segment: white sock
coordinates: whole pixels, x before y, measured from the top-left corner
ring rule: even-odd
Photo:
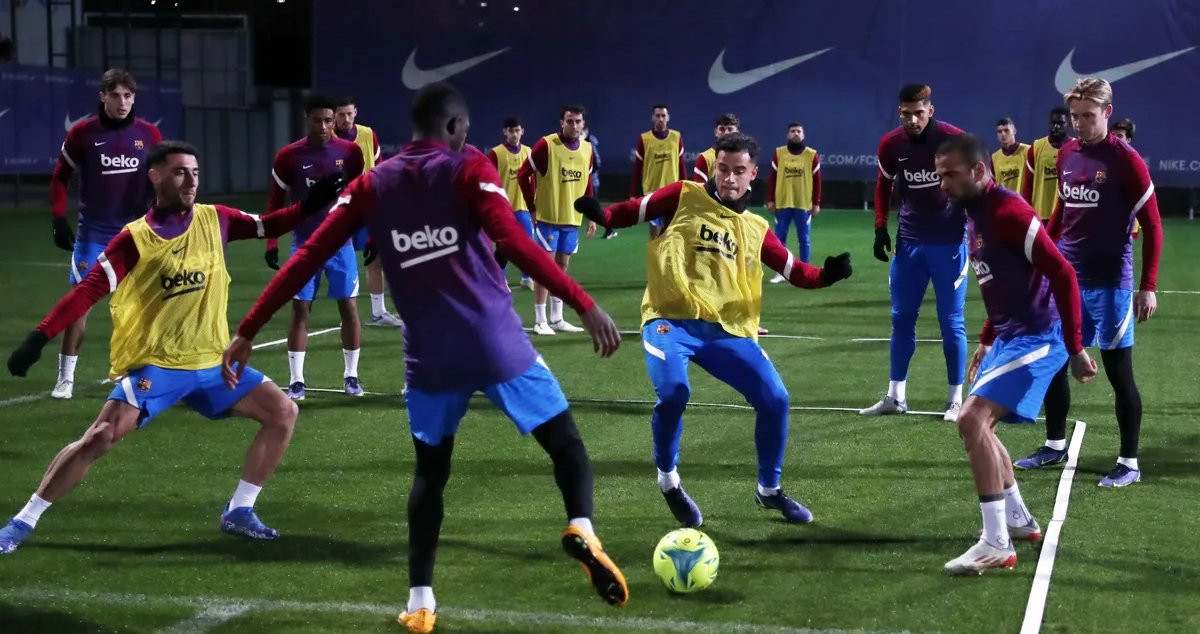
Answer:
[[[999,548],[1007,548],[1009,544],[1009,537],[1005,517],[1005,499],[989,502],[980,502],[980,506],[983,520],[984,538],[989,545]]]
[[[436,612],[436,601],[434,597],[433,590],[431,586],[410,587],[410,593],[406,609],[407,612],[411,614],[421,609],[427,609],[432,612]]]
[[[1135,470],[1139,470],[1137,458],[1130,458],[1118,457],[1117,464],[1124,465],[1131,469]]]
[[[552,297],[550,300],[550,312],[549,317],[551,323],[556,323],[563,320],[563,301],[557,298]]]
[[[757,490],[759,494],[765,497],[776,495],[779,491],[781,487],[765,487],[759,483],[757,486]]]
[[[906,402],[906,380],[901,381],[889,381],[888,396],[900,402]]]
[[[579,518],[573,518],[569,520],[569,525],[574,526],[578,526],[583,531],[589,535],[595,536],[592,523],[590,518],[581,517]]]
[[[43,499],[35,493],[21,510],[14,518],[27,524],[31,527],[35,527],[44,511],[50,507],[52,503]]]
[[[1005,506],[1006,521],[1009,526],[1019,527],[1029,524],[1032,519],[1031,515],[1023,500],[1016,482],[1011,486],[1003,491]]]
[[[288,351],[288,360],[291,377],[289,383],[304,382],[304,377],[303,373],[304,361],[306,352],[302,351]]]
[[[1045,445],[1047,447],[1055,450],[1060,451],[1066,450],[1067,446],[1067,442],[1065,438],[1064,439],[1052,440],[1046,440]]]
[[[963,384],[957,385],[950,385],[948,391],[947,401],[951,403],[956,403],[961,405],[963,401]]]
[[[547,323],[546,310],[546,306],[543,302],[543,304],[535,304],[535,323],[540,324]]]
[[[240,480],[229,503],[229,510],[245,507],[253,507],[256,501],[258,495],[261,491],[263,487],[246,482],[245,480]]]
[[[658,483],[663,493],[675,488],[679,487],[681,482],[678,474],[677,469],[673,469],[669,472],[664,472],[658,469]]]
[[[382,315],[386,312],[385,299],[385,294],[381,293],[377,294],[371,292],[370,296],[372,315],[374,318]]]
[[[344,378],[353,377],[358,377],[358,365],[360,349],[348,350],[343,348],[344,362]]]
[[[75,370],[78,359],[78,355],[64,355],[59,353],[58,378],[59,381],[65,380],[74,381]]]

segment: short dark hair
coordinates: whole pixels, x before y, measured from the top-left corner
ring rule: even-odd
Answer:
[[[1006,116],[997,120],[996,125],[997,127],[1014,125],[1013,118]]]
[[[586,118],[586,109],[583,105],[575,103],[570,103],[562,106],[560,113],[560,120],[564,119],[568,113],[576,113]]]
[[[1069,109],[1062,105],[1058,105],[1051,109],[1050,113],[1051,117],[1058,115],[1069,117],[1070,113]]]
[[[652,114],[655,110],[660,109],[669,110],[669,107],[665,104],[661,103],[657,103],[652,106]]]
[[[123,69],[117,68],[113,68],[104,72],[101,78],[101,88],[103,92],[110,92],[117,89],[117,87],[123,85],[128,87],[131,92],[137,93],[137,84],[132,74]]]
[[[160,142],[151,149],[147,156],[146,160],[148,168],[152,168],[166,163],[169,156],[176,154],[185,154],[198,157],[198,151],[194,146],[183,141],[173,140],[165,140]]]
[[[790,129],[796,127],[803,128],[802,124],[798,122],[792,122],[787,125],[787,129],[790,131]]]
[[[965,133],[963,134],[950,136],[939,145],[935,155],[942,156],[957,153],[971,166],[981,163],[988,164],[989,153],[987,147],[980,138],[972,134]]]
[[[327,95],[315,93],[310,95],[305,99],[304,106],[304,112],[306,115],[310,113],[314,110],[323,109],[327,109],[335,112],[339,104],[337,100]]]
[[[509,116],[504,119],[503,126],[504,129],[512,128],[517,127],[523,127],[522,121],[519,117],[515,116]]]
[[[928,104],[931,98],[932,90],[930,86],[923,84],[911,83],[903,86],[898,93],[898,99],[899,103],[920,102]]]
[[[754,138],[741,133],[734,133],[726,135],[719,140],[716,145],[716,149],[718,156],[721,152],[732,153],[746,152],[751,160],[751,162],[755,162],[757,158],[759,150],[759,146]]]
[[[466,113],[467,109],[465,98],[453,85],[445,82],[435,82],[422,87],[415,96],[410,111],[411,120],[415,129],[419,132],[428,134],[438,132],[444,121],[452,117],[461,115]]]
[[[356,106],[356,100],[353,96],[349,95],[341,95],[337,100],[335,105],[339,108],[349,106]]]
[[[1134,137],[1135,127],[1135,123],[1132,119],[1124,118],[1117,121],[1111,125],[1111,130],[1120,130],[1124,131],[1129,140],[1132,141]]]
[[[730,113],[723,113],[717,117],[714,126],[731,125],[740,127],[740,120],[736,114]]]

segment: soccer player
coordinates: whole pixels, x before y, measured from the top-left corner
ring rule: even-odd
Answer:
[[[290,375],[288,396],[294,400],[304,400],[306,396],[304,365],[308,338],[307,331],[308,318],[323,275],[328,283],[328,296],[336,300],[341,320],[340,326],[344,361],[344,392],[352,396],[362,396],[364,392],[358,374],[361,333],[356,301],[359,291],[358,267],[352,243],[348,240],[295,295],[287,340]],[[324,96],[312,95],[305,103],[307,136],[280,149],[274,160],[268,211],[284,207],[285,199],[302,200],[312,182],[334,173],[343,172],[349,180],[363,173],[364,155],[358,144],[333,135],[336,101]],[[320,223],[328,210],[322,210],[297,226],[292,234],[291,253],[295,253]],[[267,240],[266,263],[271,269],[279,269],[277,240]]]
[[[1026,152],[1025,166],[1023,170],[1021,195],[1038,213],[1043,223],[1047,222],[1054,208],[1058,189],[1057,156],[1067,136],[1069,110],[1062,106],[1057,106],[1051,110],[1049,117],[1049,132],[1047,136],[1035,140]]]
[[[716,146],[720,139],[726,135],[739,132],[740,120],[736,114],[730,113],[724,113],[717,117],[714,128],[714,134],[715,138],[713,146],[698,155],[693,171],[692,180],[696,182],[705,183],[712,177],[716,167]]]
[[[505,119],[502,130],[504,141],[488,151],[487,156],[496,168],[500,176],[502,185],[513,209],[516,218],[528,237],[533,238],[534,232],[533,221],[522,193],[517,176],[522,166],[530,156],[531,148],[521,143],[524,130],[521,119],[511,115]],[[529,275],[521,272],[520,287],[534,290],[533,282]]]
[[[196,149],[184,143],[165,140],[144,158],[157,200],[146,215],[126,225],[97,257],[97,265],[57,305],[7,360],[10,373],[22,377],[38,359],[44,346],[105,296],[114,293],[110,306],[113,322],[110,377],[117,383],[94,421],[80,439],[64,447],[52,461],[36,491],[24,508],[0,531],[0,554],[13,553],[33,529],[46,509],[80,483],[94,463],[133,430],[142,428],[159,414],[180,400],[212,420],[235,414],[255,420],[261,426],[246,455],[239,484],[220,518],[221,532],[264,540],[276,539],[278,531],[261,523],[254,510],[255,499],[286,451],[299,410],[258,370],[243,365],[240,379],[227,387],[220,376],[221,353],[229,341],[226,309],[230,279],[224,258],[226,242],[280,235],[336,198],[341,185],[340,174],[316,182],[303,202],[260,217],[226,207],[195,203],[200,177]]]
[[[605,554],[591,527],[593,478],[589,460],[567,402],[557,382],[524,333],[493,253],[493,246],[578,311],[602,357],[611,355],[621,339],[610,317],[527,236],[516,221],[495,168],[481,153],[463,148],[470,123],[467,106],[460,93],[447,83],[432,83],[419,90],[412,107],[413,140],[395,156],[351,184],[327,219],[272,281],[242,323],[226,354],[226,377],[231,383],[250,355],[252,339],[266,321],[359,226],[365,225],[379,248],[389,286],[403,318],[407,381],[405,395],[417,469],[408,503],[410,595],[400,620],[411,632],[432,632],[437,613],[432,586],[434,559],[443,516],[443,491],[449,477],[455,436],[472,394],[481,391],[509,416],[522,434],[532,434],[551,457],[570,523],[561,538],[567,552],[582,563],[596,591],[610,603],[623,606],[629,594],[622,573]]]
[[[821,187],[820,158],[816,150],[805,145],[805,132],[801,123],[789,123],[787,130],[787,145],[776,148],[772,160],[767,189],[767,207],[777,220],[773,231],[786,248],[789,227],[794,221],[798,238],[798,251],[801,262],[809,263],[810,254],[810,231],[812,218],[819,215]],[[787,279],[781,274],[776,274],[769,282],[780,283]]]
[[[357,123],[357,115],[356,100],[348,95],[339,99],[335,113],[334,130],[337,137],[355,143],[361,150],[364,162],[363,171],[371,169],[380,159],[381,150],[377,134],[369,127]],[[368,243],[366,231],[364,230],[355,234],[352,240],[355,251],[362,251],[366,268],[372,315],[366,325],[400,327],[402,322],[386,309],[384,282],[381,266],[376,257],[377,251],[374,245]]]
[[[577,251],[579,240],[578,231],[582,217],[573,207],[574,200],[594,192],[591,178],[595,169],[593,145],[581,137],[585,126],[585,108],[579,105],[565,105],[560,112],[560,132],[540,138],[532,148],[529,158],[517,174],[523,196],[535,218],[535,235],[542,248],[554,254],[554,259],[564,272],[568,269],[570,258]],[[548,289],[536,285],[534,334],[553,335],[557,332],[582,332],[583,329],[568,322],[563,317],[563,300],[557,296],[552,298],[548,317],[546,309]],[[589,222],[585,237],[592,238],[596,230],[595,222]]]
[[[756,334],[762,293],[762,269],[760,263],[784,274],[795,287],[822,288],[852,275],[849,253],[828,257],[822,270],[798,261],[770,231],[768,222],[748,210],[750,185],[757,176],[757,142],[736,132],[718,140],[714,176],[706,185],[680,181],[641,198],[602,208],[594,198],[584,198],[577,205],[589,218],[606,226],[626,227],[655,218],[664,219],[664,234],[649,245],[647,256],[647,287],[642,304],[642,336],[647,370],[658,396],[652,419],[653,449],[660,489],[675,519],[685,526],[696,527],[702,524],[702,513],[682,487],[677,467],[683,413],[691,394],[687,368],[692,361],[742,394],[756,410],[755,439],[758,467],[755,501],[765,508],[778,510],[788,522],[811,523],[813,513],[784,493],[780,483],[788,424],[789,396],[779,374],[758,343]]]
[[[688,180],[681,134],[669,128],[670,116],[668,107],[664,104],[655,104],[652,108],[652,129],[639,135],[635,149],[630,185],[630,198],[636,198],[645,194],[650,194],[674,182]],[[662,224],[660,220],[649,222],[650,239],[656,239],[662,232]],[[606,236],[611,232],[616,230],[606,229]]]
[[[1122,487],[1140,481],[1141,473],[1137,459],[1143,406],[1133,372],[1134,321],[1147,321],[1156,311],[1156,282],[1162,243],[1162,230],[1156,194],[1145,162],[1134,149],[1108,132],[1108,122],[1113,110],[1111,85],[1104,79],[1082,78],[1064,96],[1078,138],[1067,140],[1058,153],[1059,199],[1047,229],[1077,273],[1083,308],[1083,345],[1098,345],[1107,378],[1115,393],[1115,413],[1120,433],[1120,447],[1115,468],[1098,483],[1102,487]],[[1047,399],[1047,444],[1015,464],[1020,468],[1035,468],[1062,463],[1068,459],[1065,438],[1066,417],[1070,402],[1069,383],[1059,379],[1050,389]],[[1136,217],[1144,229],[1141,273],[1137,292],[1133,290],[1133,263],[1131,227]]]
[[[932,279],[949,384],[943,420],[954,423],[961,407],[967,345],[964,318],[967,267],[964,214],[948,202],[934,167],[934,151],[946,137],[963,133],[957,127],[935,119],[930,86],[909,83],[900,90],[898,97],[901,126],[882,136],[878,151],[878,175],[875,191],[875,229],[874,256],[887,263],[892,244],[888,229],[888,215],[893,196],[900,198],[899,229],[889,279],[891,301],[890,378],[888,391],[878,403],[859,412],[863,415],[883,415],[907,412],[906,383],[910,362],[916,348],[915,327],[922,299]]]
[[[1080,305],[1074,270],[1055,246],[1031,207],[1016,194],[996,185],[989,172],[987,151],[982,141],[973,135],[954,135],[941,142],[934,159],[942,190],[969,219],[970,262],[978,280],[987,316],[968,373],[973,386],[957,420],[981,507],[983,530],[976,544],[943,567],[951,574],[980,574],[987,569],[1015,567],[1017,560],[1012,538],[1041,539],[1041,529],[1021,498],[1007,450],[994,432],[997,421],[1034,421],[1051,379],[1068,361],[1072,374],[1083,383],[1093,379],[1097,368],[1081,344]]]
[[[137,86],[135,78],[123,69],[109,69],[102,76],[97,113],[74,124],[67,133],[50,185],[50,196],[54,245],[72,253],[69,275],[71,285],[78,284],[87,274],[110,240],[129,222],[137,218],[151,201],[151,190],[147,177],[146,156],[162,137],[156,126],[134,114]],[[76,365],[86,329],[87,311],[66,328],[60,348],[57,379],[51,394],[53,398],[67,399],[72,398]],[[72,232],[66,218],[68,184],[76,170],[81,175],[78,208],[78,240]]]
[[[1015,125],[1011,117],[1003,117],[996,122],[996,135],[1001,147],[991,155],[991,170],[997,184],[1019,194],[1022,192],[1025,160],[1031,145],[1017,142]]]

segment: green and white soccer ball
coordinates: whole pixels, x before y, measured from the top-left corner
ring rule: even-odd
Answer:
[[[690,593],[702,590],[710,586],[718,574],[719,556],[715,543],[704,533],[694,529],[685,528],[671,531],[661,539],[655,549],[653,557],[653,567],[657,576],[670,591],[678,593]]]

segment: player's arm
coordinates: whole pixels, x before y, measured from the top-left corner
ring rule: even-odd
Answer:
[[[361,175],[365,169],[365,159],[361,147],[354,143],[351,153],[346,162],[343,169],[347,183]]]
[[[678,163],[680,167],[679,180],[684,181],[688,180],[687,167],[685,157],[685,150],[681,135],[680,133],[679,140]]]
[[[641,136],[639,136],[635,150],[633,164],[630,181],[629,194],[631,198],[641,195],[641,184],[644,165],[644,142]]]
[[[372,129],[372,134],[374,155],[373,158],[375,163],[378,163],[381,155],[381,147],[377,133]]]
[[[1155,189],[1150,177],[1146,163],[1135,152],[1126,156],[1128,173],[1134,175],[1129,180],[1126,187],[1128,198],[1133,201],[1134,214],[1141,228],[1144,239],[1142,247],[1142,267],[1138,290],[1134,298],[1134,312],[1138,321],[1145,321],[1153,315],[1157,308],[1156,295],[1157,276],[1162,246],[1162,224]]]
[[[535,199],[536,195],[536,177],[545,175],[548,164],[548,146],[544,138],[538,140],[533,147],[526,162],[522,164],[517,176],[520,189],[532,216],[536,219]]]
[[[820,172],[821,166],[819,153],[814,152],[812,167],[812,202],[813,208],[811,211],[814,216],[820,214],[820,206],[822,187],[822,177]]]
[[[75,238],[66,217],[68,192],[68,186],[72,176],[77,168],[77,159],[81,159],[84,155],[80,139],[81,135],[78,125],[70,129],[62,146],[50,184],[50,199],[52,218],[52,233],[55,246],[67,251],[73,251]]]
[[[498,170],[499,168],[499,158],[497,154],[494,149],[489,149],[486,154],[487,157]]]
[[[876,259],[885,262],[889,260],[887,253],[892,250],[891,238],[887,228],[894,183],[898,162],[888,141],[893,137],[887,136],[880,143],[877,154],[877,178],[874,195],[875,217],[875,236],[873,248],[873,253]]]
[[[676,182],[647,195],[611,205],[603,208],[596,199],[591,197],[583,197],[575,202],[575,208],[591,221],[607,228],[624,228],[659,218],[664,218],[667,225],[678,208],[683,182]]]
[[[708,168],[707,161],[704,155],[702,153],[698,155],[693,171],[692,180],[701,183],[706,183],[708,180]]]
[[[826,257],[824,268],[814,267],[798,259],[787,249],[773,232],[767,231],[764,237],[760,253],[760,259],[764,265],[784,276],[793,286],[810,289],[826,287],[851,276],[852,270],[849,253]]]
[[[291,162],[284,150],[280,150],[275,157],[271,173],[272,178],[267,203],[267,211],[271,212],[285,207],[287,199],[291,174]],[[274,238],[268,238],[266,244],[266,249],[268,264],[272,268],[278,269],[278,241]],[[274,252],[274,264],[272,264],[272,252]]]
[[[777,211],[775,200],[777,183],[777,163],[779,159],[779,154],[777,149],[772,156],[767,187],[767,204],[768,210],[772,213]]]
[[[301,221],[334,202],[345,185],[345,176],[334,174],[321,178],[311,186],[304,201],[273,211],[261,216],[221,205],[215,205],[226,237],[226,242],[239,240],[268,238],[273,239],[293,230]]]
[[[1026,152],[1022,178],[1021,189],[1020,196],[1028,203],[1032,205],[1032,199],[1034,175],[1034,170],[1033,168],[1035,157],[1032,143]]]

